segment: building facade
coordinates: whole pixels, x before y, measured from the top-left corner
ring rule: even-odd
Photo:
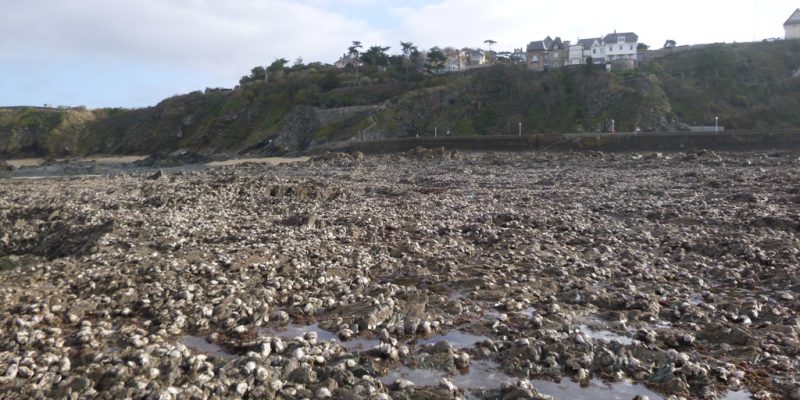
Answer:
[[[789,40],[792,39],[800,39],[800,9],[797,9],[784,24],[785,34],[785,39]]]
[[[569,64],[570,41],[563,42],[558,36],[555,40],[549,36],[541,41],[535,41],[528,44],[526,51],[526,64],[528,69],[536,71],[542,71],[554,68],[558,68]]]
[[[611,63],[615,61],[630,60],[637,61],[638,35],[632,32],[620,33],[615,32],[606,36],[603,40],[603,44],[605,49],[605,63]]]

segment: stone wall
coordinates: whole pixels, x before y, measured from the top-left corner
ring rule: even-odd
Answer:
[[[721,151],[788,150],[800,150],[800,131],[786,132],[669,133],[668,133],[549,135],[494,136],[434,138],[430,137],[390,139],[371,141],[354,141],[334,143],[314,148],[312,152],[360,150],[365,153],[389,153],[404,152],[417,147],[434,148],[443,147],[450,150],[471,151],[591,151],[624,152],[647,151],[674,152],[688,151],[704,149]]]

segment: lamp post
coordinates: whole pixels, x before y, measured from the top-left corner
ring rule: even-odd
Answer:
[[[715,133],[718,133],[719,131],[719,126],[718,122],[719,118],[718,116],[715,116]]]
[[[521,136],[522,132],[522,124],[520,121],[519,124],[518,136]]]

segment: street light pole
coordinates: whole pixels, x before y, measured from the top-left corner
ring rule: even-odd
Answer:
[[[715,116],[715,133],[718,133],[719,131],[719,126],[718,122],[719,118],[718,116]]]
[[[518,136],[521,136],[522,132],[522,124],[523,123],[519,122],[519,127]]]

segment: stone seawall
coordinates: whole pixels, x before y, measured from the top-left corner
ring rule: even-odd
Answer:
[[[609,134],[586,134],[501,136],[459,137],[436,138],[430,137],[389,139],[370,141],[353,141],[333,143],[313,148],[310,152],[315,153],[327,151],[350,151],[357,150],[371,154],[404,152],[417,147],[433,148],[444,147],[451,150],[470,151],[590,151],[623,152],[648,151],[675,152],[704,149],[721,151],[786,150],[800,150],[800,129],[799,131],[763,132],[688,133],[631,133]]]

